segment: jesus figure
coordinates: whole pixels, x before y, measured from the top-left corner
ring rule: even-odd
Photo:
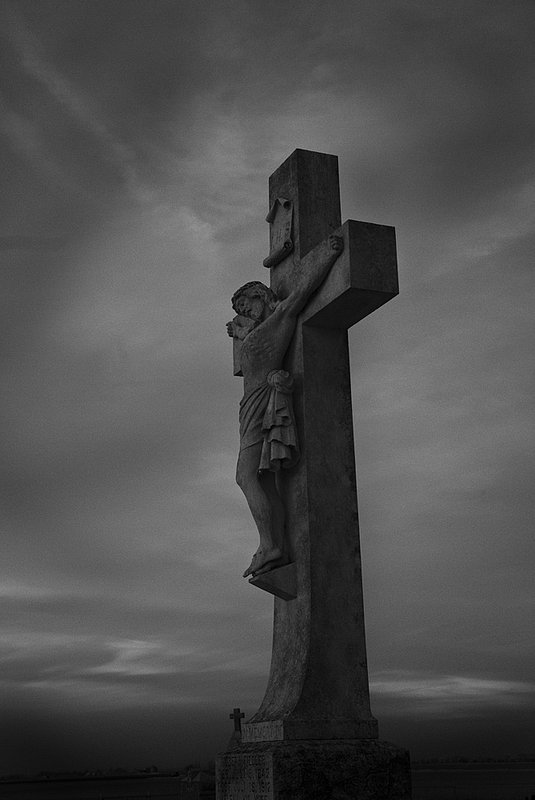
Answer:
[[[291,375],[283,369],[283,361],[296,327],[297,317],[314,291],[320,286],[343,249],[343,238],[331,234],[319,255],[298,278],[296,284],[285,298],[278,298],[271,289],[257,281],[249,282],[236,291],[231,304],[238,315],[226,325],[229,336],[241,339],[241,367],[244,380],[244,395],[240,404],[240,449],[237,466],[236,481],[244,493],[259,533],[260,544],[243,576],[258,575],[288,563],[289,559],[284,535],[285,519],[284,505],[277,484],[277,472],[282,468],[292,468],[299,458],[299,448],[291,397],[293,380]]]

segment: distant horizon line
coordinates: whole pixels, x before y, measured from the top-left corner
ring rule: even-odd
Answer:
[[[107,769],[75,770],[41,770],[36,773],[14,773],[0,774],[0,782],[4,783],[13,782],[40,782],[55,781],[113,779],[136,778],[144,779],[152,777],[179,777],[184,773],[197,771],[206,772],[212,771],[215,766],[215,757],[203,765],[199,762],[194,762],[182,767],[171,767],[159,769],[154,764],[150,767],[129,769],[117,767]],[[411,766],[420,765],[438,765],[455,764],[530,763],[535,762],[535,753],[520,753],[515,755],[473,757],[461,755],[455,756],[440,756],[411,759]]]

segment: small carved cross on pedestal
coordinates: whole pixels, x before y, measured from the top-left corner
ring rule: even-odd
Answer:
[[[229,715],[229,718],[234,720],[234,732],[241,734],[241,721],[245,716],[239,707],[233,709],[233,713]]]

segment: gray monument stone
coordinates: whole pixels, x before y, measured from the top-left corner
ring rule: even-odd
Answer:
[[[410,797],[410,773],[408,753],[378,739],[378,726],[370,708],[364,622],[347,329],[398,294],[395,233],[392,227],[350,220],[341,225],[337,157],[298,149],[269,178],[270,252],[263,264],[270,270],[270,289],[252,281],[232,298],[237,315],[227,328],[234,341],[234,374],[243,375],[245,392],[242,403],[238,481],[245,494],[258,529],[260,544],[244,574],[252,585],[274,595],[274,624],[271,668],[266,693],[258,711],[243,725],[240,747],[219,756],[217,763],[217,800],[360,798],[364,800],[405,800]]]

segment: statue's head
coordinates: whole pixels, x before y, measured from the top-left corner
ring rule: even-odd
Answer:
[[[259,321],[274,310],[278,302],[278,299],[273,291],[260,281],[251,281],[240,287],[234,294],[231,300],[232,306],[236,313]],[[259,299],[262,304],[258,303]]]

